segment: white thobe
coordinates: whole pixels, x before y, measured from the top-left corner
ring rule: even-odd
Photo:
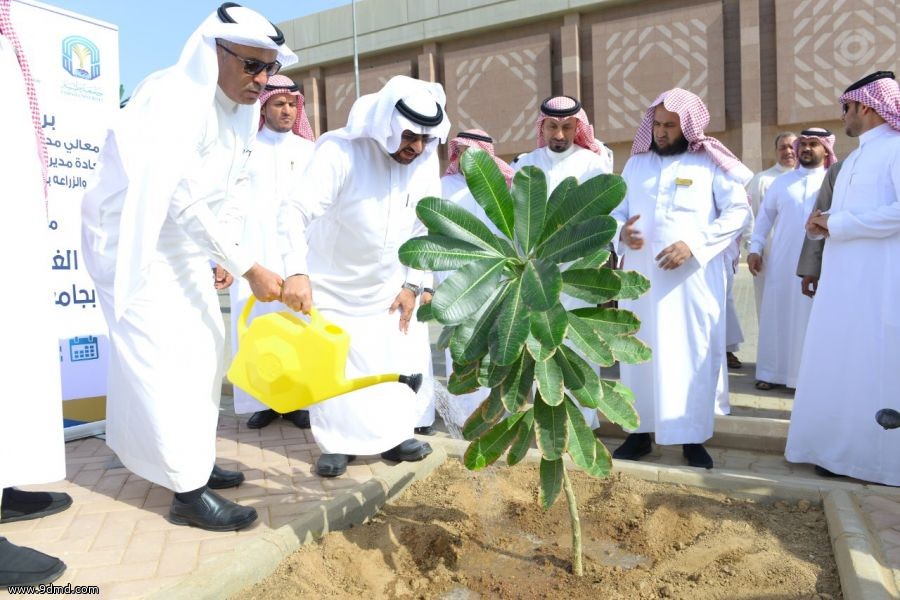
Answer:
[[[601,156],[587,149],[573,144],[569,149],[561,153],[551,151],[548,146],[538,148],[522,157],[512,166],[516,171],[525,166],[534,166],[540,168],[546,176],[548,197],[566,177],[575,177],[580,184],[595,176],[612,172],[608,155]],[[561,293],[560,300],[566,311],[596,305]],[[591,428],[599,427],[599,418],[597,410],[579,407]],[[572,344],[567,344],[582,357],[582,353]],[[594,368],[600,375],[600,367]]]
[[[746,187],[749,194],[753,217],[755,220],[767,190],[774,180],[781,175],[793,171],[793,167],[786,167],[777,163],[770,168],[755,174]],[[757,318],[759,321],[765,283],[766,273],[761,272],[753,278]],[[745,243],[749,249],[749,241],[756,223],[752,219],[744,233]],[[771,249],[771,236],[767,241],[764,252],[769,253]]]
[[[311,156],[315,144],[291,132],[279,133],[264,126],[257,135],[248,164],[249,185],[248,190],[248,201],[244,218],[241,246],[252,254],[260,264],[281,275],[283,264],[278,245],[277,221],[280,204],[299,183],[299,179]],[[237,325],[242,311],[252,293],[248,282],[237,276],[229,290],[231,303],[231,341],[233,355],[237,353],[239,343]],[[234,387],[234,408],[236,413],[241,414],[263,410],[267,407],[244,391]],[[279,301],[256,304],[250,314],[249,320],[267,313],[291,310]]]
[[[826,172],[824,167],[808,169],[802,167],[776,179],[768,189],[756,220],[750,251],[761,255],[767,278],[760,315],[756,376],[757,380],[795,387],[812,300],[798,291],[795,271],[805,236],[805,224],[814,204]],[[764,250],[771,237],[770,250]],[[774,225],[774,235],[769,235]]]
[[[828,221],[829,234],[822,260],[822,270],[808,325],[785,453],[788,461],[813,463],[840,474],[895,486],[900,485],[900,436],[897,431],[883,430],[873,417],[880,408],[897,408],[900,385],[900,211],[900,133],[883,124],[860,135],[860,146],[846,158],[837,179]]]
[[[194,163],[184,168],[185,177],[167,202],[168,209],[152,259],[145,271],[144,284],[128,304],[119,320],[114,319],[113,288],[119,235],[118,224],[127,183],[112,154],[106,161],[101,153],[100,178],[94,188],[88,190],[82,206],[84,259],[97,289],[110,331],[111,352],[108,376],[106,441],[126,467],[143,478],[178,492],[194,490],[206,484],[214,463],[219,403],[223,373],[224,327],[210,268],[210,258],[237,276],[249,270],[254,261],[234,242],[238,238],[252,131],[243,131],[234,116],[239,107],[218,89],[197,149]]]
[[[651,360],[640,364],[621,364],[621,381],[634,392],[641,423],[635,432],[655,432],[658,444],[701,443],[712,437],[717,384],[728,386],[724,376],[725,330],[724,310],[726,283],[722,253],[738,236],[751,214],[742,183],[720,169],[705,151],[662,157],[652,151],[631,156],[623,172],[628,191],[624,200],[612,213],[621,228],[629,217],[641,215],[635,225],[645,238],[641,250],[632,250],[620,243],[625,268],[637,270],[650,279],[650,290],[638,299],[619,301],[619,308],[633,311],[642,322],[638,337],[649,345],[653,353]],[[678,241],[684,241],[694,255],[675,270],[661,270],[654,259],[664,248]]]
[[[386,372],[429,374],[431,354],[423,349],[423,330],[427,342],[427,327],[412,322],[408,336],[399,331],[399,312],[387,312],[405,282],[423,284],[425,275],[400,263],[397,254],[400,244],[427,231],[415,215],[415,206],[422,197],[441,195],[436,161],[402,165],[389,156],[374,140],[365,137],[351,140],[329,137],[320,139],[304,175],[299,194],[283,205],[279,227],[286,276],[306,272],[312,283],[314,305],[324,317],[346,330],[352,339],[347,364],[347,378]],[[422,421],[425,400],[420,400],[405,384],[383,383],[335,397],[310,407],[311,429],[323,453],[367,455],[386,451],[412,436],[414,427]],[[423,385],[422,394],[432,386]]]
[[[44,483],[65,478],[65,463],[62,424],[59,341],[53,326],[56,318],[51,294],[49,256],[50,241],[42,178],[33,123],[23,78],[12,44],[0,34],[0,70],[7,85],[0,121],[3,143],[0,153],[0,179],[3,191],[4,215],[0,222],[0,245],[2,249],[7,292],[0,296],[0,308],[4,317],[5,351],[0,353],[4,374],[4,386],[0,408],[0,490],[8,486]]]

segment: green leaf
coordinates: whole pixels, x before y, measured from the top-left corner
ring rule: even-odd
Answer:
[[[616,381],[608,380],[600,380],[602,395],[599,399],[598,408],[608,420],[626,429],[636,429],[640,424],[639,416],[633,407],[634,399],[633,393],[625,386]]]
[[[580,387],[576,388],[569,387],[570,392],[578,401],[583,406],[587,408],[596,409],[603,394],[599,377],[593,367],[582,358],[573,350],[564,346],[562,349],[570,367],[579,374],[583,383]]]
[[[514,363],[507,376],[499,385],[499,389],[503,403],[507,411],[516,412],[525,404],[534,381],[534,359],[526,352],[522,352],[520,360]]]
[[[474,412],[468,418],[463,427],[462,432],[464,439],[471,441],[480,436],[498,422],[505,412],[499,393],[492,390],[488,396]]]
[[[562,273],[563,290],[566,294],[585,301],[598,304],[603,303],[616,298],[621,286],[621,282],[618,277],[616,272],[607,268],[595,268],[591,269],[570,269]]]
[[[542,312],[533,312],[530,316],[530,329],[531,335],[541,343],[545,349],[550,350],[554,349],[561,344],[566,334],[568,326],[568,320],[565,308],[561,304],[557,304],[549,310]]]
[[[531,443],[534,438],[534,424],[533,407],[525,412],[523,417],[517,424],[517,430],[514,438],[510,446],[507,458],[508,465],[513,466],[522,460],[526,455],[531,446]]]
[[[457,269],[473,261],[488,258],[495,258],[497,254],[496,250],[485,250],[471,243],[458,239],[441,235],[431,235],[413,238],[401,245],[398,251],[400,262],[404,265],[422,270],[437,271],[445,271]]]
[[[619,361],[623,363],[634,364],[645,362],[651,358],[651,349],[639,339],[633,336],[627,335],[623,336],[613,336],[605,338],[614,357]]]
[[[618,297],[620,299],[636,299],[649,290],[651,284],[648,278],[636,271],[616,271],[621,281],[621,287]]]
[[[464,174],[469,190],[473,197],[484,210],[488,217],[507,238],[513,239],[513,223],[514,215],[513,202],[505,179],[491,156],[483,150],[475,148],[471,148],[464,153],[460,160],[460,167]]]
[[[603,174],[588,180],[566,194],[564,198],[549,211],[546,218],[543,239],[548,239],[551,233],[569,227],[573,224],[581,223],[602,215],[609,215],[625,196],[626,186],[621,176],[609,174]]]
[[[493,463],[503,454],[513,441],[517,432],[516,426],[523,417],[525,413],[516,413],[501,421],[477,439],[471,442],[464,454],[463,461],[466,467],[471,470],[480,470]]]
[[[604,248],[575,261],[574,263],[570,265],[569,270],[578,269],[584,269],[597,268],[605,266],[609,259],[611,253],[608,249]]]
[[[434,320],[434,316],[432,310],[431,304],[429,303],[427,304],[421,304],[417,310],[416,315],[416,319],[420,322],[426,322]]]
[[[474,391],[480,387],[477,380],[479,365],[478,361],[464,364],[453,363],[452,368],[453,369],[448,379],[447,390],[451,393],[456,395],[468,393]]]
[[[555,353],[553,358],[559,367],[562,374],[565,387],[572,391],[577,390],[584,386],[585,382],[585,378],[581,371],[581,363],[587,366],[581,358],[576,353],[566,346],[561,346],[559,350]],[[573,361],[578,361],[578,364],[573,364]]]
[[[535,394],[534,413],[537,445],[541,452],[543,457],[549,460],[559,459],[565,451],[568,443],[568,435],[566,423],[567,419],[565,408],[562,403],[556,406],[550,406],[544,402],[541,393]]]
[[[575,464],[593,476],[600,478],[606,477],[610,472],[612,465],[611,457],[605,447],[597,440],[577,406],[567,397],[565,404],[568,418],[567,422],[569,437],[568,452]]]
[[[436,348],[440,350],[447,350],[449,347],[451,339],[455,331],[456,326],[446,326],[443,327],[436,343]]]
[[[553,356],[556,350],[556,347],[549,348],[544,346],[533,334],[529,334],[526,340],[526,347],[528,352],[536,362],[546,360]]]
[[[458,363],[468,363],[476,360],[481,357],[475,357],[470,359],[465,357],[464,353],[470,341],[476,322],[474,319],[467,319],[458,325],[454,326],[454,332],[449,341],[449,347],[452,359]]]
[[[562,180],[551,193],[548,199],[546,215],[553,214],[559,207],[565,203],[568,198],[578,187],[578,180],[573,176],[569,176]],[[544,229],[541,235],[540,243],[559,228],[561,224],[550,225],[545,215]]]
[[[416,206],[416,214],[432,235],[441,235],[457,239],[474,245],[500,256],[507,255],[507,248],[511,248],[508,244],[504,245],[496,235],[477,217],[463,208],[449,201],[434,197],[427,197],[420,200]]]
[[[554,262],[541,259],[533,259],[526,262],[522,277],[522,290],[523,300],[531,311],[545,311],[557,304],[563,283],[559,269]]]
[[[527,318],[528,311],[522,296],[522,277],[510,284],[510,291],[505,300],[498,319],[495,333],[490,342],[490,353],[491,359],[500,365],[510,365],[519,357],[529,332],[529,322]]]
[[[613,366],[615,359],[608,345],[599,335],[589,323],[569,311],[567,315],[569,326],[567,332],[568,339],[591,361],[600,366]]]
[[[515,236],[521,247],[526,254],[530,253],[537,242],[543,229],[544,222],[547,205],[547,187],[545,174],[538,168],[531,166],[525,166],[515,173],[512,184],[511,193],[514,205],[515,227]]]
[[[512,370],[512,365],[498,365],[490,360],[489,355],[484,358],[488,363],[486,374],[483,369],[479,377],[479,381],[483,387],[494,388],[500,385],[506,378]]]
[[[553,460],[549,460],[542,458],[539,470],[541,483],[539,495],[540,502],[544,509],[548,509],[552,506],[559,494],[562,486],[564,468],[562,459]]]
[[[479,359],[488,352],[491,333],[493,330],[509,288],[509,284],[503,284],[486,303],[477,320],[472,323],[469,329],[469,336],[460,350],[462,360],[466,361]]]
[[[630,311],[622,309],[594,307],[585,307],[572,310],[570,313],[575,315],[590,324],[598,334],[604,337],[631,334],[637,331],[640,327],[640,320]]]
[[[459,324],[482,308],[488,298],[495,293],[507,259],[500,258],[475,261],[451,274],[437,289],[432,301],[432,311],[439,322],[446,325]]]
[[[546,404],[553,406],[561,404],[564,391],[564,383],[562,371],[554,359],[555,356],[546,360],[535,363],[535,378],[538,389]]]
[[[557,263],[571,261],[593,253],[607,246],[614,236],[617,226],[615,219],[609,216],[600,216],[581,222],[577,222],[550,235],[538,247],[536,252],[537,256]]]

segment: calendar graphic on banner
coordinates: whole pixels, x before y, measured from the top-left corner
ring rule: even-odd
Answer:
[[[99,346],[97,336],[89,336],[87,337],[77,337],[69,339],[69,345],[70,361],[75,362],[79,361],[94,360],[99,359]]]

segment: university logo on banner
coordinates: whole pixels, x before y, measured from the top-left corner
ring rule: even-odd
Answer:
[[[100,76],[100,53],[96,45],[90,40],[81,36],[70,36],[62,39],[62,54],[63,68],[72,76],[83,79],[92,80]]]

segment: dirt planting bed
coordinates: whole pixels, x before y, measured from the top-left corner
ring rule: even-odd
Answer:
[[[377,598],[417,598],[459,600],[480,598],[625,599],[825,599],[842,597],[822,507],[806,502],[757,502],[735,499],[718,492],[682,486],[652,483],[618,474],[602,482],[578,472],[571,473],[581,516],[586,575],[579,578],[571,574],[571,537],[568,513],[563,495],[547,513],[538,506],[536,466],[494,467],[483,473],[471,473],[453,459],[405,493],[365,525],[331,534],[287,557],[270,577],[237,595],[237,599],[322,598],[365,600]]]

